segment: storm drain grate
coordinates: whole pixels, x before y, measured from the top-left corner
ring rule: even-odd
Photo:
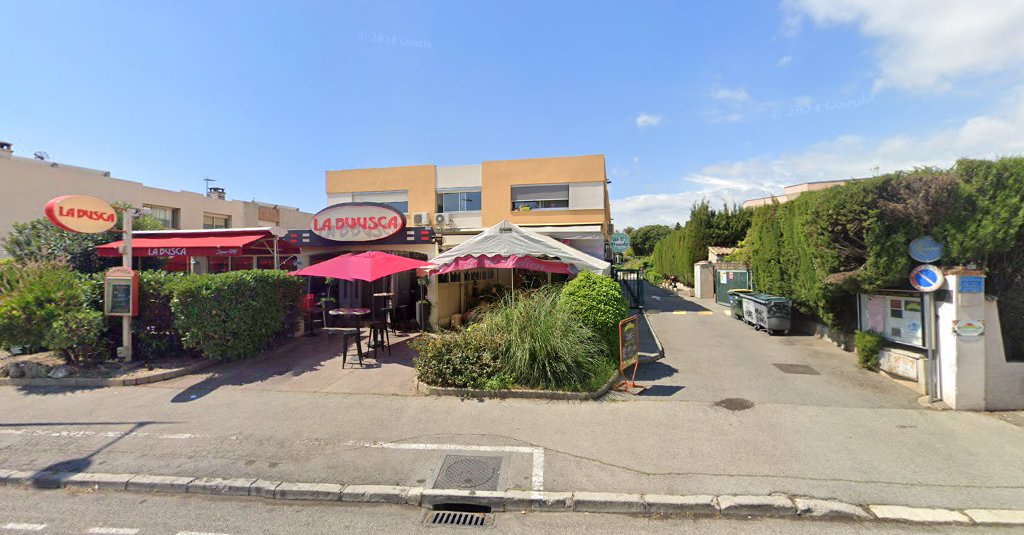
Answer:
[[[493,491],[498,489],[504,457],[498,456],[462,455],[445,455],[432,488],[439,489],[487,490]]]
[[[774,366],[784,373],[789,374],[816,375],[820,375],[820,373],[811,366],[799,364],[785,364],[773,363]]]
[[[435,511],[429,515],[428,525],[432,526],[465,527],[482,527],[490,525],[493,519],[493,515],[488,513],[461,512],[455,511]]]

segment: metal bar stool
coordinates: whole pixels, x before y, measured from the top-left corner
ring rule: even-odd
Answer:
[[[370,323],[370,341],[369,345],[373,347],[373,356],[376,360],[378,350],[383,352],[386,350],[388,356],[391,356],[390,339],[386,320],[377,320]]]

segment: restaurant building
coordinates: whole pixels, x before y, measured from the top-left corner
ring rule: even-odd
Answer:
[[[326,205],[342,207],[367,219],[361,210],[375,210],[381,204],[404,216],[405,223],[401,230],[379,239],[363,235],[350,240],[323,230],[293,230],[284,239],[299,248],[298,267],[310,265],[345,253],[378,250],[427,261],[506,220],[525,230],[548,236],[600,261],[611,256],[607,244],[612,228],[604,155],[579,156],[496,161],[456,166],[425,165],[363,169],[335,170],[326,172]],[[474,303],[476,291],[496,284],[523,285],[531,275],[522,269],[515,279],[500,270],[482,269],[429,277],[426,296],[432,303],[431,324],[446,325]],[[415,301],[422,295],[414,272],[392,277],[386,292],[394,294],[393,305],[402,311],[399,316],[411,317]],[[366,306],[371,299],[365,292],[380,292],[357,282],[338,281],[337,296],[339,306]],[[551,281],[551,274],[533,275],[533,279]],[[376,211],[369,219],[375,227]]]

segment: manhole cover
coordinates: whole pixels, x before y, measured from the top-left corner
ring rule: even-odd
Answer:
[[[498,490],[499,481],[504,458],[497,456],[446,455],[439,470],[433,485],[435,489],[494,490]]]
[[[717,406],[732,411],[740,411],[749,409],[753,407],[754,403],[749,400],[741,398],[726,398],[714,404]]]
[[[799,364],[784,364],[774,363],[773,365],[782,372],[788,374],[818,375],[820,375],[820,373],[810,366]]]

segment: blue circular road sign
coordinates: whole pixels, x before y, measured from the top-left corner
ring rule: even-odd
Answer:
[[[908,248],[909,255],[916,261],[924,263],[929,263],[937,261],[942,257],[944,246],[933,238],[926,235],[912,241]]]
[[[922,292],[931,292],[937,290],[943,286],[944,282],[944,275],[942,271],[939,267],[929,264],[922,264],[913,269],[910,275],[910,282],[913,287]]]

